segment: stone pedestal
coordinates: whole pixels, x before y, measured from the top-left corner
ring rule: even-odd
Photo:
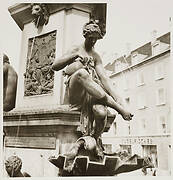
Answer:
[[[80,127],[80,112],[73,112],[69,111],[67,106],[62,106],[58,109],[44,110],[43,109],[37,110],[33,110],[17,111],[9,113],[4,113],[4,130],[6,133],[4,154],[6,159],[10,156],[15,154],[19,156],[23,161],[23,165],[22,170],[28,173],[33,177],[50,176],[58,176],[58,169],[47,160],[51,156],[56,156],[60,154],[66,153],[76,140],[81,136]],[[109,115],[108,120],[105,130],[107,132],[116,116]]]

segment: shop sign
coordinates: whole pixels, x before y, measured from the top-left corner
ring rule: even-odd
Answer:
[[[121,144],[128,145],[138,144],[143,145],[152,145],[153,143],[153,139],[151,138],[144,138],[138,137],[136,138],[123,138]]]

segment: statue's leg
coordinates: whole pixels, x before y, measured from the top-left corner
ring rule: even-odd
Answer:
[[[96,139],[101,136],[101,135],[104,131],[105,125],[106,127],[107,119],[107,109],[104,105],[98,104],[94,104],[92,108],[93,110],[95,123],[94,132],[94,136]]]
[[[96,151],[98,156],[102,158],[104,157],[104,153],[103,152],[104,150],[101,138],[101,135],[104,131],[107,121],[107,107],[103,106],[105,105],[98,104],[94,104],[92,108],[93,109],[95,124],[93,137],[96,139]]]
[[[80,69],[74,73],[71,78],[69,86],[70,90],[70,96],[74,96],[71,94],[75,93],[78,94],[81,89],[85,89],[88,93],[97,99],[101,99],[105,97],[106,96],[105,92],[101,86],[99,85],[94,81],[93,80],[89,73],[84,69]]]
[[[69,82],[69,100],[70,104],[74,105],[76,104],[81,105],[82,102],[84,98],[85,92],[86,92],[85,89],[82,84],[79,80],[78,75],[79,77],[78,72],[78,71],[72,75]]]
[[[78,82],[76,74],[74,73],[71,77],[69,83],[69,100],[70,104],[75,105],[81,105],[81,103],[82,103],[85,92],[85,91],[82,85]],[[74,143],[74,144],[70,150],[65,154],[64,155],[66,156],[67,160],[69,160],[74,159],[77,155],[80,148],[84,145],[84,141],[82,139],[78,141]]]
[[[100,85],[96,83],[85,69],[80,69],[74,73],[71,78],[69,86],[70,88],[70,96],[69,94],[70,103],[72,103],[75,101],[76,101],[80,102],[82,97],[82,89],[85,89],[90,95],[99,100],[104,104],[114,109],[123,116],[124,119],[130,120],[131,117],[126,117],[126,112],[123,107],[116,102],[110,95],[108,95]]]

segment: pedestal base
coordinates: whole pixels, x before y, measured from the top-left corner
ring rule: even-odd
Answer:
[[[53,110],[52,108],[48,109],[19,110],[14,111],[14,110],[8,113],[4,113],[3,120],[3,125],[5,134],[4,143],[5,152],[4,157],[5,159],[12,155],[16,154],[22,159],[23,165],[22,167],[33,177],[53,176],[57,176],[58,170],[55,166],[48,162],[48,158],[52,155],[56,155],[65,153],[81,135],[80,128],[80,112],[76,111],[69,111],[67,107],[62,106]],[[108,131],[111,125],[114,120],[115,116],[109,114],[108,120],[105,131]],[[37,165],[33,165],[36,161]],[[27,158],[31,156],[33,158]]]
[[[72,165],[72,169],[67,169],[66,164],[68,164],[66,156],[60,155],[57,158],[53,157],[49,158],[49,161],[53,164],[60,169],[60,176],[113,176],[118,174],[137,170],[146,166],[147,166],[151,165],[145,161],[144,158],[141,158],[136,155],[133,156],[126,160],[121,160],[120,157],[114,156],[105,156],[101,162],[93,161],[90,160],[88,156],[76,156],[74,160]]]

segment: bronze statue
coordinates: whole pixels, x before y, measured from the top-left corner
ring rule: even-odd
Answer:
[[[3,110],[7,112],[15,108],[16,95],[17,85],[17,81],[18,77],[16,72],[12,66],[10,64],[8,56],[4,54],[3,57]]]
[[[108,106],[116,110],[123,118],[123,119],[128,121],[132,119],[132,114],[123,108],[121,104],[120,98],[115,91],[111,82],[104,69],[101,58],[98,53],[94,50],[94,46],[97,40],[103,38],[101,31],[98,25],[92,20],[84,26],[83,31],[83,35],[85,38],[84,44],[81,45],[74,48],[61,57],[54,61],[52,68],[53,70],[58,71],[66,67],[66,69],[64,73],[67,77],[66,86],[67,84],[65,101],[71,103],[72,111],[77,109],[81,111],[81,122],[83,125],[83,131],[82,129],[83,136],[90,136],[95,138],[97,146],[97,151],[98,156],[103,156],[103,149],[100,137],[104,130],[107,118],[107,106]],[[74,147],[70,156],[76,156],[80,147],[86,140],[82,140],[77,143],[75,149]],[[90,126],[85,120],[88,115],[90,120]]]

